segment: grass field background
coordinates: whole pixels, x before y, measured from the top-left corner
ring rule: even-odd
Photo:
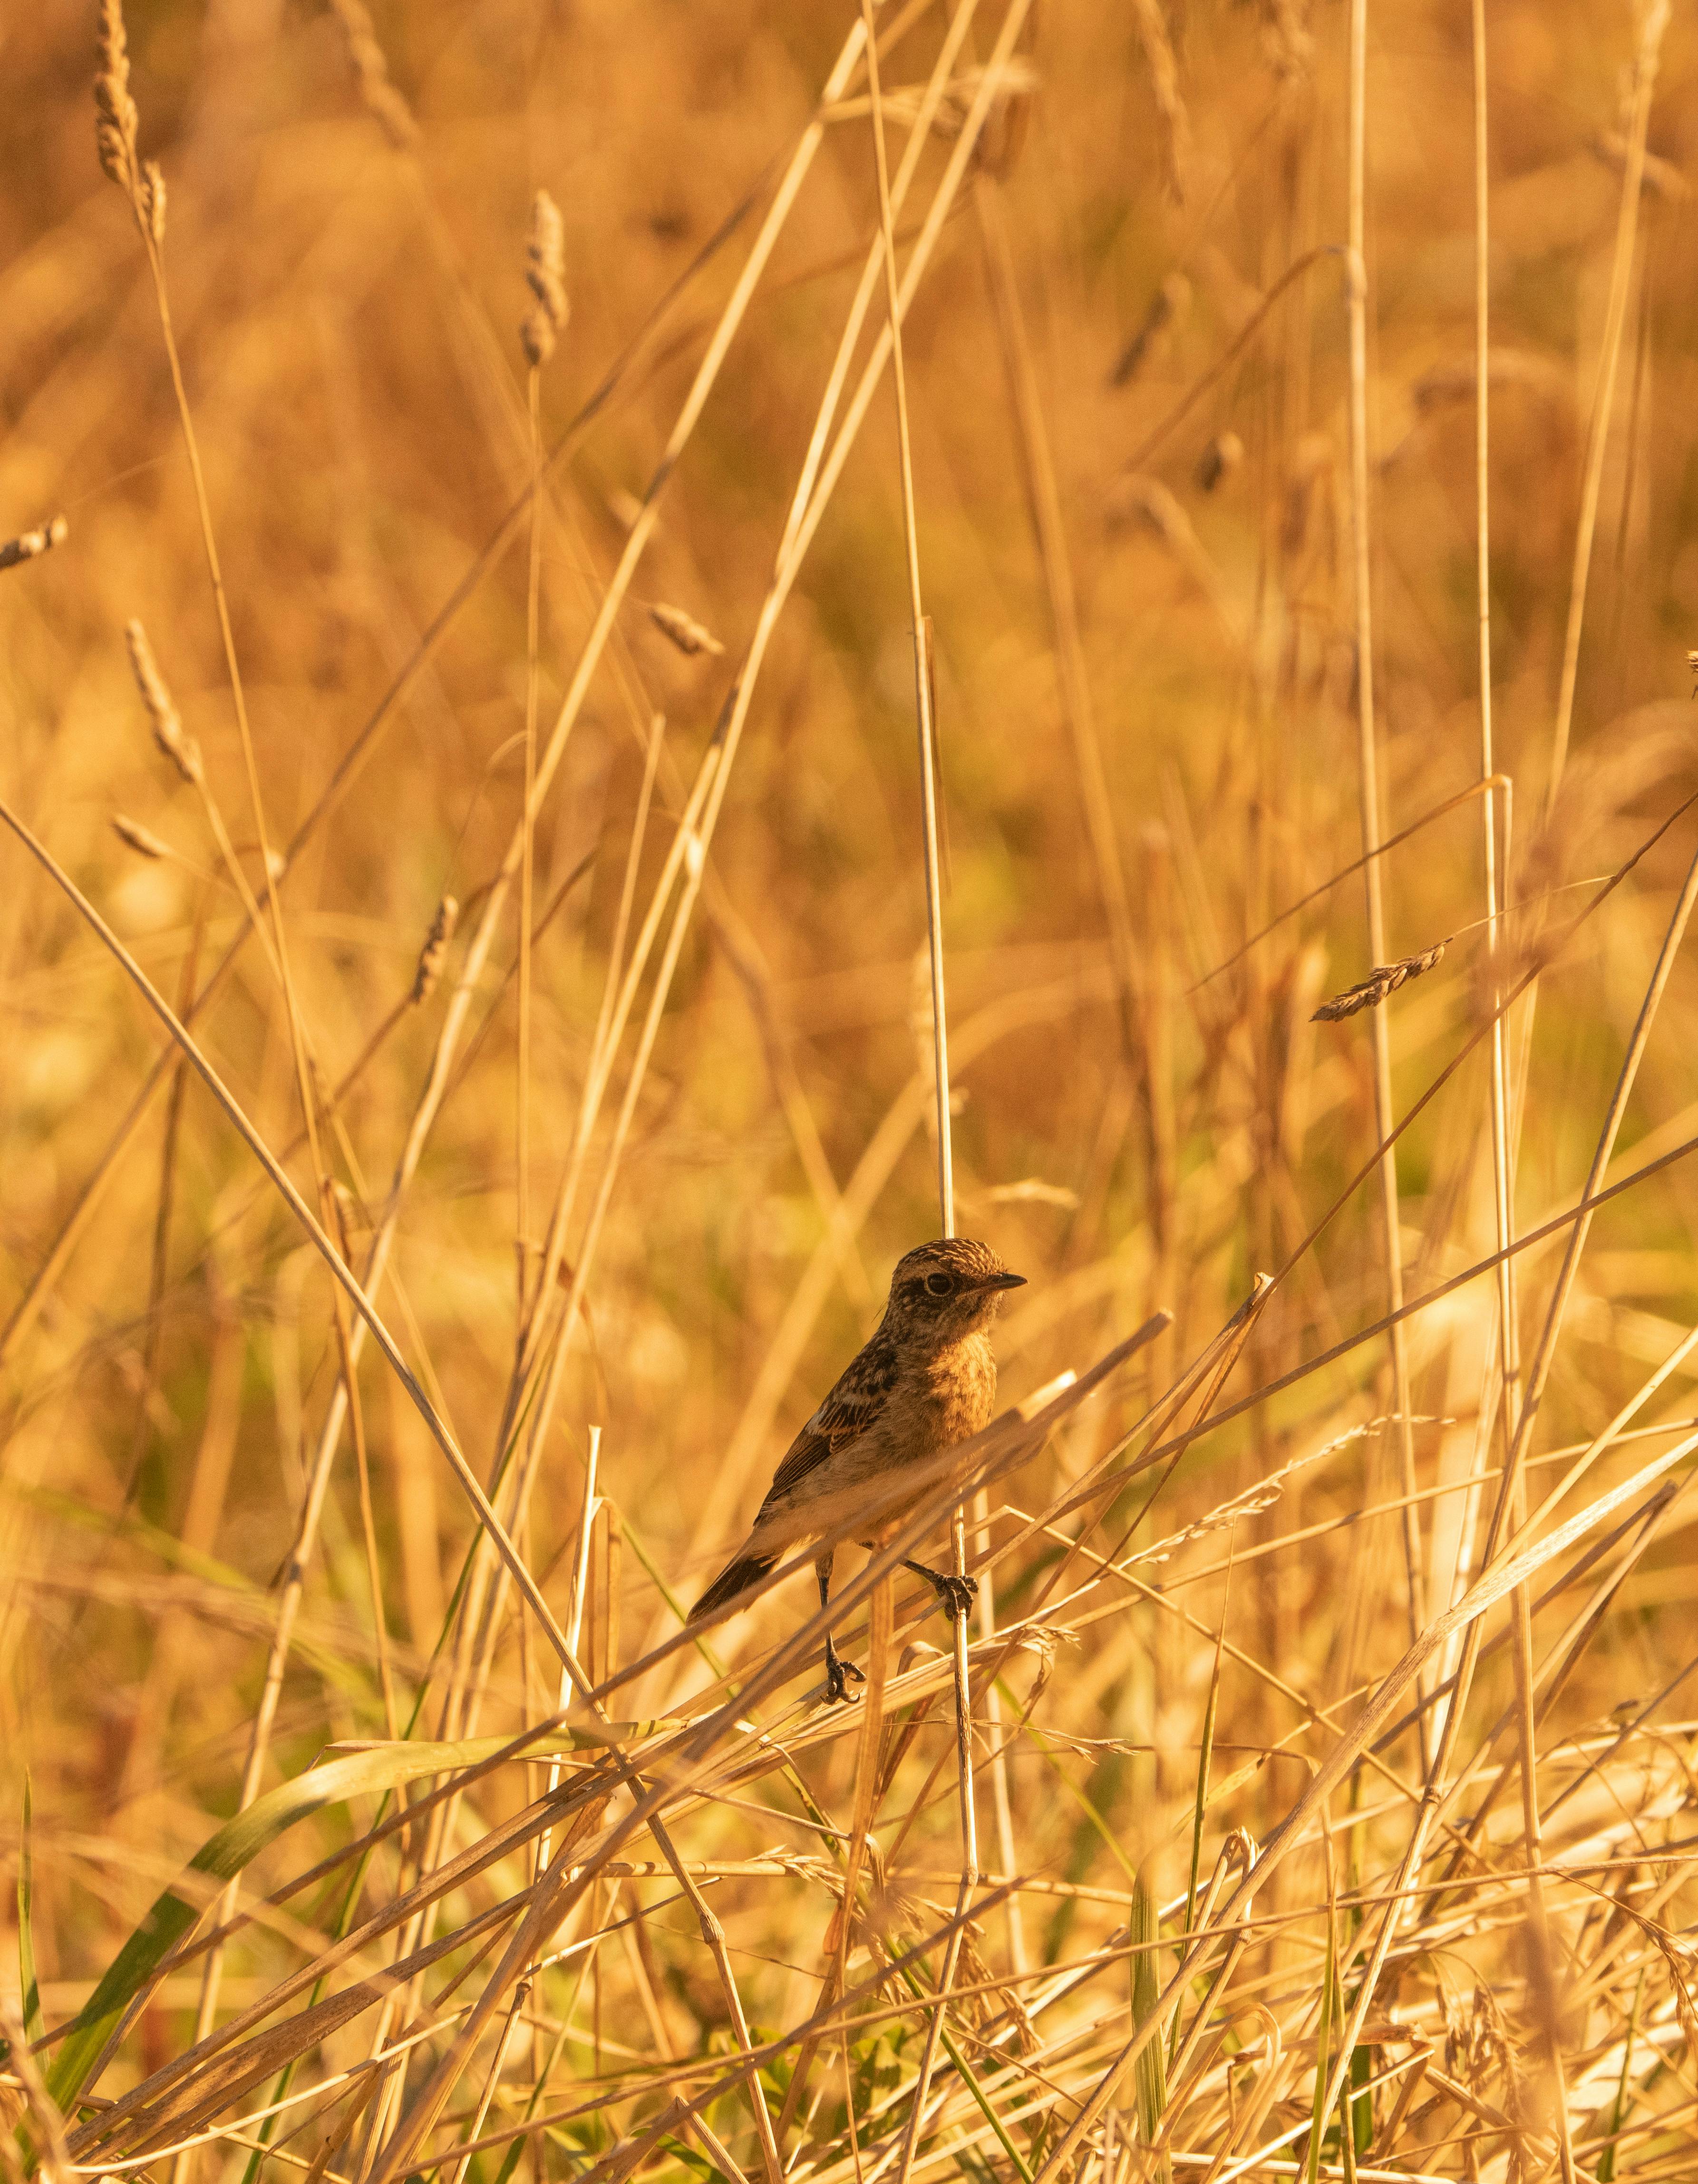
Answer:
[[[0,2159],[173,2183],[288,2171],[336,2184],[538,2176],[1681,2176],[1698,2120],[1686,1848],[1698,1763],[1691,1665],[1695,977],[1681,944],[1698,847],[1698,267],[1690,15],[1597,0],[885,0],[875,99],[854,6],[133,4],[120,75],[111,11],[59,3],[0,29],[0,532],[65,534],[0,570],[0,1854],[18,1875],[18,1949],[0,1947]],[[850,1598],[838,1635],[883,1700],[825,1710],[801,1575],[539,1732],[540,1759],[472,1744],[547,1723],[572,1697],[433,1428],[462,1452],[538,1596],[596,1687],[673,1639],[792,1434],[866,1335],[897,1256],[938,1229],[933,1039],[903,471],[887,330],[875,126],[888,146],[914,546],[932,636],[957,1222],[1029,1278],[998,1329],[1008,1426],[967,1533],[977,1876],[964,1881],[949,1630],[920,1594]],[[190,1033],[384,1323],[416,1401],[111,943]],[[533,371],[521,331],[533,198],[556,201],[570,316]],[[1477,125],[1486,139],[1491,769],[1483,762]],[[136,102],[115,184],[97,157],[96,68]],[[1056,1378],[1171,1316],[1070,1410]],[[371,1749],[351,1789],[284,1809],[315,1764]],[[1315,1021],[1378,966],[1416,964],[1374,1007]]]

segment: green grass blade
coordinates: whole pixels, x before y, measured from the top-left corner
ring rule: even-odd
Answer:
[[[1342,2096],[1342,2103],[1349,2127],[1349,2142],[1357,2156],[1366,2153],[1371,2147],[1373,2132],[1372,2093],[1361,2090],[1368,2086],[1373,2075],[1373,2049],[1360,2044],[1353,2049],[1350,2072]]]
[[[1189,1869],[1183,1934],[1188,1937],[1194,1925],[1198,1892],[1204,1819],[1209,1805],[1209,1786],[1220,1684],[1226,1610],[1223,1602],[1201,1736],[1193,1821]],[[1170,2059],[1176,2053],[1180,2033],[1180,2014],[1176,2010],[1170,2034]]]
[[[32,2047],[44,2034],[32,1934],[33,1874],[31,1829],[32,1797],[31,1775],[26,1769],[24,1780],[22,1831],[18,1883],[18,1946],[21,2020],[26,2038]]]
[[[415,1779],[480,1763],[513,1745],[511,1737],[496,1736],[445,1742],[389,1745],[334,1758],[261,1797],[209,1839],[185,1871],[206,1886],[170,1886],[160,1895],[120,1951],[70,2031],[49,2079],[49,2089],[60,2109],[67,2110],[85,2089],[85,2081],[131,2001],[161,1960],[193,1927],[215,1891],[209,1885],[232,1880],[287,1830],[330,1804],[398,1787]],[[577,1742],[578,1733],[556,1730],[539,1733],[550,1743]]]
[[[1312,2114],[1305,2169],[1306,2184],[1316,2184],[1326,2121],[1323,2108],[1331,2067],[1331,2036],[1338,1997],[1338,1975],[1335,1934],[1330,1917],[1327,1928],[1327,1949],[1317,2036],[1317,2048]]]
[[[1595,2171],[1598,2184],[1613,2184],[1617,2171],[1617,2140],[1628,2114],[1633,2055],[1645,1984],[1645,1969],[1640,1968],[1624,2039],[1622,2069],[1615,2099],[1609,2117],[1607,2136],[1610,2141],[1600,2154]]]
[[[1130,1908],[1130,1938],[1134,1952],[1131,1959],[1131,2007],[1135,2028],[1142,2029],[1155,2009],[1161,1986],[1157,1948],[1159,1925],[1153,1894],[1142,1868],[1134,1880]],[[1154,2142],[1167,2102],[1166,2060],[1161,2040],[1153,2038],[1140,2053],[1135,2065],[1136,2090],[1142,2134],[1147,2145]]]

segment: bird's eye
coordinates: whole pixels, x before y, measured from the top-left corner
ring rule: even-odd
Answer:
[[[949,1294],[952,1287],[951,1278],[947,1274],[940,1272],[932,1273],[926,1278],[924,1286],[928,1294],[933,1297],[941,1298]]]

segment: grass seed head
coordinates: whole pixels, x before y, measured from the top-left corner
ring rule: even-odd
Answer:
[[[360,0],[331,0],[332,9],[343,31],[362,104],[397,149],[410,149],[417,143],[419,127],[408,103],[390,80],[386,57],[377,36],[370,11]]]
[[[1444,956],[1449,939],[1449,936],[1424,951],[1373,969],[1367,978],[1338,994],[1314,1011],[1311,1022],[1338,1022],[1379,1005],[1404,984],[1436,967]]]
[[[97,35],[98,68],[94,81],[98,154],[103,172],[134,198],[137,185],[137,166],[136,154],[138,112],[128,89],[129,64],[121,0],[101,0]]]
[[[457,922],[460,905],[452,894],[444,894],[438,905],[417,963],[411,998],[414,1005],[422,1004],[429,995],[438,982]]]
[[[117,814],[110,820],[114,831],[128,847],[146,859],[156,861],[168,858],[171,853],[168,844],[145,827],[121,814]]]
[[[707,628],[683,610],[661,602],[651,605],[649,611],[655,626],[686,656],[695,656],[704,653],[714,655],[723,655],[725,646]]]
[[[1142,320],[1123,351],[1111,374],[1110,384],[1118,388],[1130,384],[1159,352],[1163,336],[1187,314],[1191,300],[1191,286],[1182,273],[1170,272],[1152,298]]]
[[[1166,18],[1157,0],[1134,0],[1133,12],[1139,31],[1156,109],[1163,125],[1163,150],[1168,192],[1172,203],[1181,205],[1185,198],[1185,181],[1190,151],[1190,121],[1181,88],[1179,64]]]
[[[1243,461],[1244,452],[1243,441],[1237,432],[1229,430],[1215,437],[1204,449],[1196,465],[1194,475],[1197,485],[1204,493],[1212,493]]]
[[[186,734],[168,687],[153,655],[145,629],[138,619],[132,618],[126,626],[126,634],[132,669],[159,750],[171,761],[184,781],[197,785],[204,779],[204,766],[197,740]]]
[[[69,532],[66,520],[61,514],[47,521],[36,529],[21,534],[0,546],[0,569],[7,568],[40,556],[64,542]]]
[[[166,186],[162,170],[157,161],[149,159],[143,164],[139,195],[139,209],[148,236],[155,246],[162,245],[164,240],[166,214]]]
[[[569,315],[569,304],[564,283],[564,225],[558,208],[547,190],[539,188],[533,198],[530,235],[528,246],[526,278],[536,302],[521,326],[522,342],[532,367],[539,368],[550,357]]]

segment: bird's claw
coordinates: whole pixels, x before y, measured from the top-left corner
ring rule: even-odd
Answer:
[[[863,1672],[856,1665],[840,1658],[834,1650],[828,1650],[826,1663],[826,1703],[832,1704],[846,1702],[851,1695],[846,1685],[851,1680],[858,1684],[865,1682]]]
[[[977,1580],[970,1575],[957,1575],[952,1573],[938,1573],[934,1577],[939,1603],[952,1620],[966,1617],[975,1602],[979,1588]]]

